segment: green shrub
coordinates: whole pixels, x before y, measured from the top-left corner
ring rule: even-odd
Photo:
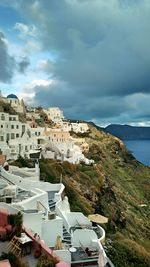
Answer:
[[[48,255],[42,255],[38,260],[36,267],[55,267],[58,262],[59,262],[56,258],[51,255],[47,256]]]
[[[118,240],[114,242],[113,243],[111,247],[109,247],[108,252],[108,254],[116,267],[149,267],[150,265],[150,255],[143,247],[139,245],[134,241],[132,241],[128,239],[123,239],[125,240]]]
[[[8,259],[11,265],[11,267],[29,267],[28,263],[23,261],[22,259],[18,257],[18,254],[17,257],[14,253],[10,252],[6,253],[2,252],[2,255],[0,257],[0,261]]]

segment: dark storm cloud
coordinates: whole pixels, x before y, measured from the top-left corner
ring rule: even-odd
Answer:
[[[4,82],[5,83],[10,82],[14,72],[15,66],[15,62],[14,58],[9,55],[8,53],[7,46],[5,42],[5,37],[3,33],[1,31],[0,33],[0,82]]]
[[[64,110],[64,114],[69,118],[76,119],[94,120],[97,118],[106,118],[115,117],[122,113],[122,110],[127,111],[131,108],[129,103],[123,100],[119,97],[108,97],[100,98],[102,97],[96,98],[91,98],[91,99],[87,97],[81,98],[81,95],[77,94],[74,90],[69,91],[68,87],[65,83],[61,83],[59,82],[54,86],[53,84],[48,86],[37,86],[35,87],[36,95],[36,103],[37,105],[41,105],[41,103],[45,103],[46,108],[47,107],[52,106],[58,106]],[[64,96],[66,97],[62,97],[62,95]]]
[[[26,58],[23,58],[21,62],[18,63],[18,70],[19,72],[24,74],[26,70],[30,64],[30,63],[29,59],[25,57]]]
[[[61,82],[52,85],[49,90],[37,89],[35,97],[36,102],[43,100],[43,104],[55,105],[59,105],[63,108],[70,114],[80,116],[83,118],[100,118],[116,117],[128,120],[134,118],[133,112],[134,108],[131,104],[126,103],[126,96],[133,95],[142,92],[146,94],[150,93],[150,81],[149,77],[150,69],[150,36],[149,32],[150,18],[150,2],[146,0],[139,1],[131,0],[112,0],[108,1],[104,0],[56,0],[28,1],[20,1],[20,8],[32,21],[38,27],[40,34],[40,39],[44,50],[52,52],[53,50],[59,56],[53,67],[53,75],[54,79]],[[145,112],[144,100],[139,108]]]

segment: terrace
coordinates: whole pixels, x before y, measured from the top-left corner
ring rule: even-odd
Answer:
[[[38,259],[34,257],[33,251],[31,251],[31,254],[27,255],[21,257],[21,261],[22,259],[23,261],[28,263],[29,265],[29,267],[35,267],[37,265],[37,261]],[[10,241],[1,242],[0,240],[0,257],[4,251],[6,253],[10,252],[8,248],[9,242]]]
[[[0,241],[0,256],[1,256],[3,252],[7,253],[11,252],[21,259],[21,261],[27,263],[29,267],[36,267],[37,265],[38,259],[41,255],[45,255],[52,263],[52,261],[56,262],[56,267],[68,267],[67,263],[62,261],[52,254],[53,252],[44,242],[44,241],[39,239],[35,234],[23,227],[22,232],[20,237],[18,237],[14,236],[10,241]]]
[[[22,204],[23,210],[24,224],[29,228],[34,229],[44,240],[46,244],[54,249],[54,253],[58,257],[67,261],[68,265],[78,266],[83,265],[97,266],[99,261],[108,260],[104,253],[100,254],[100,251],[104,252],[99,241],[101,241],[102,237],[105,237],[105,233],[101,227],[97,225],[93,226],[91,221],[80,212],[71,212],[67,197],[61,198],[64,188],[63,184],[58,184],[54,185],[42,182],[36,182],[30,181],[30,187],[28,179],[27,180],[22,177],[12,176],[13,182],[17,181],[19,187],[13,184],[2,186],[0,189],[2,198],[6,199],[10,197],[9,189],[12,194],[12,203],[24,201],[23,203],[16,203],[16,205],[9,205],[9,212],[18,208],[20,209]],[[28,259],[29,263],[31,262],[30,266],[36,266],[35,251],[34,243],[40,245],[42,253],[50,254],[51,250],[44,244],[42,240],[35,240],[32,233],[26,233],[29,237],[32,244],[30,254],[28,255],[22,255],[22,257]],[[55,248],[56,236],[61,236],[62,240],[62,246],[60,249]],[[46,210],[51,212],[45,214],[49,215],[43,218],[43,212]],[[8,181],[9,177],[8,173],[4,173]],[[5,207],[8,204],[0,203],[0,205]],[[29,187],[34,192],[28,192]],[[20,188],[21,183],[24,189]],[[52,232],[48,230],[52,228]],[[36,183],[37,188],[34,187]],[[104,264],[100,265],[104,267]]]
[[[18,187],[15,185],[10,185],[6,184],[4,185],[5,184],[1,185],[0,192],[0,202],[10,203],[14,203],[22,201],[32,197],[35,195],[33,192],[26,190],[23,189]]]
[[[83,263],[84,265],[88,265],[90,264],[95,266],[98,265],[99,252],[95,250],[88,250],[92,253],[88,255],[85,250],[84,250],[80,247],[78,248],[70,248],[71,254],[71,264],[74,265],[80,264]]]

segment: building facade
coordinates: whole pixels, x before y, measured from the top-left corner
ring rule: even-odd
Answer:
[[[3,97],[0,91],[0,101],[2,101],[2,102],[10,104],[10,105],[16,112],[20,113],[24,113],[26,112],[24,103],[23,99],[19,100],[17,96],[14,94],[10,94],[6,97]]]
[[[53,107],[51,108],[45,109],[44,111],[47,115],[49,120],[51,120],[56,123],[64,119],[63,111],[61,110],[57,107]]]

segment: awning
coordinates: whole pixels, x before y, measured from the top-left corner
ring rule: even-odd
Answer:
[[[88,216],[88,219],[93,222],[100,224],[108,223],[108,218],[103,216],[99,214],[92,214]]]

